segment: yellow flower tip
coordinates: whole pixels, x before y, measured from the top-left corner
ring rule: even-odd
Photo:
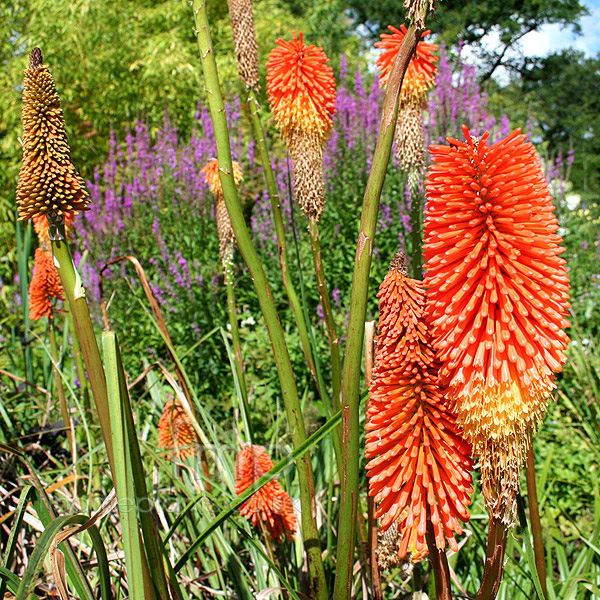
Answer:
[[[302,134],[317,134],[321,144],[325,142],[333,123],[332,117],[335,112],[336,91],[332,68],[326,64],[329,60],[322,48],[312,45],[308,46],[304,44],[302,31],[298,36],[293,32],[292,40],[276,39],[277,47],[271,51],[267,64],[267,89],[269,100],[276,121],[287,141],[296,132]]]
[[[437,45],[425,42],[419,41],[414,55],[411,59],[403,80],[400,101],[410,100],[416,103],[421,103],[430,87],[434,85],[435,75],[437,71],[435,64],[439,58],[433,54],[437,51]],[[407,31],[403,24],[399,29],[391,25],[387,27],[392,33],[381,33],[381,40],[375,43],[376,47],[383,50],[375,64],[381,73],[380,85],[385,85],[388,81],[391,70]],[[421,40],[432,31],[428,30],[421,35]]]
[[[288,539],[292,539],[297,527],[297,523],[293,505],[289,496],[275,478],[263,486],[248,499],[239,509],[240,513],[251,522],[253,526],[257,526],[260,521],[270,534],[271,538],[277,540],[284,536]],[[235,492],[239,495],[263,475],[273,468],[273,463],[265,448],[259,445],[246,445],[237,455],[235,465]]]
[[[488,146],[488,133],[476,139],[463,127],[465,141],[448,138],[449,145],[430,146],[433,162],[426,180],[427,196],[424,250],[429,311],[434,345],[443,364],[440,374],[448,384],[453,409],[481,464],[483,489],[488,507],[496,517],[510,523],[514,517],[514,504],[521,466],[531,438],[543,416],[554,385],[553,374],[561,370],[566,360],[565,352],[569,339],[563,328],[568,327],[569,281],[564,260],[559,257],[563,250],[549,190],[535,149],[518,128],[505,139]]]
[[[219,172],[219,164],[217,159],[213,159],[203,167],[200,172],[204,175],[205,180],[208,184],[211,192],[215,197],[222,197],[223,194],[222,189]],[[236,161],[232,161],[233,169],[233,175],[236,186],[243,180],[243,173],[240,164]]]
[[[183,459],[194,454],[199,442],[196,432],[190,419],[183,407],[179,402],[170,400],[165,405],[158,426],[158,436],[157,447],[173,451],[178,458]]]
[[[86,210],[89,199],[89,194],[81,177],[72,164],[60,102],[49,68],[43,65],[41,53],[37,47],[31,54],[29,67],[24,72],[22,120],[23,124],[23,163],[19,176],[16,195],[20,221],[51,212],[58,213]]]
[[[472,462],[470,446],[463,438],[438,377],[439,363],[431,346],[430,332],[425,317],[425,292],[422,282],[407,278],[404,257],[397,254],[379,290],[380,308],[376,355],[367,411],[366,438],[367,475],[369,480],[369,493],[378,504],[376,515],[382,532],[396,522],[402,539],[398,551],[400,559],[410,552],[414,561],[420,560],[427,552],[425,533],[428,519],[432,522],[437,548],[444,549],[447,539],[451,547],[456,547],[454,536],[463,532],[460,522],[469,519],[467,507],[470,503]]]

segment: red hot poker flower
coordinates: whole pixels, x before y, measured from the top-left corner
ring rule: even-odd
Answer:
[[[49,318],[53,318],[53,299],[64,300],[63,295],[63,288],[51,253],[45,252],[41,248],[37,248],[35,252],[35,263],[33,275],[29,288],[30,320],[38,320],[44,316]]]
[[[569,325],[565,319],[569,305],[569,282],[564,260],[558,256],[563,252],[551,196],[535,149],[517,129],[505,139],[488,147],[488,133],[479,140],[471,136],[467,127],[463,126],[466,142],[448,138],[449,146],[435,145],[430,148],[434,163],[428,172],[425,235],[426,284],[434,344],[443,363],[440,375],[447,381],[458,420],[481,462],[482,488],[488,507],[494,515],[508,523],[512,521],[521,465],[532,436],[545,412],[547,400],[554,386],[553,373],[560,371],[566,359],[564,352],[570,339],[562,329]]]
[[[277,480],[273,479],[258,490],[239,508],[240,512],[256,527],[260,519],[269,532],[272,539],[279,539],[284,535],[291,540],[297,528],[295,513],[290,497]],[[262,445],[247,445],[237,454],[235,470],[236,475],[235,492],[239,495],[263,475],[273,468],[273,462]]]
[[[267,64],[267,88],[269,100],[277,123],[286,139],[295,131],[306,134],[317,134],[323,144],[332,126],[332,116],[336,111],[335,106],[336,92],[332,69],[326,64],[329,60],[322,48],[312,45],[308,46],[304,45],[302,32],[297,36],[294,31],[292,40],[276,39],[277,47],[271,51]]]
[[[433,85],[437,68],[435,64],[439,58],[432,53],[437,52],[437,45],[421,41],[417,45],[415,54],[411,59],[403,80],[401,91],[401,100],[410,98],[416,101],[421,102],[429,88]],[[375,43],[376,47],[384,50],[377,59],[376,65],[382,73],[380,83],[385,86],[389,77],[393,64],[407,32],[407,28],[403,25],[398,29],[390,25],[388,29],[393,33],[381,33],[381,40]],[[422,34],[421,40],[432,31],[428,30]]]
[[[472,466],[470,446],[462,437],[438,380],[439,364],[432,349],[424,312],[426,300],[422,282],[408,278],[404,271],[404,257],[398,254],[379,289],[380,307],[379,330],[369,405],[367,410],[366,439],[367,473],[369,480],[369,493],[379,504],[375,517],[381,517],[380,531],[384,531],[395,521],[402,538],[398,553],[400,559],[410,550],[414,558],[427,554],[425,535],[428,518],[432,521],[437,548],[444,549],[446,536],[452,549],[458,549],[453,535],[462,533],[461,521],[466,522],[469,518],[468,507],[472,490],[470,473]]]
[[[178,401],[174,402],[171,400],[166,403],[159,421],[158,428],[158,436],[157,447],[169,450],[173,450],[180,459],[183,459],[194,454],[198,444],[198,438],[195,430],[189,418],[182,405]]]

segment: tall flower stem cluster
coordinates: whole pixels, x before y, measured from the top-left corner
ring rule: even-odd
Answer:
[[[304,355],[322,401],[326,402],[326,394],[320,371],[317,367],[314,358],[304,312],[294,286],[290,273],[285,232],[281,213],[279,193],[271,165],[265,132],[260,116],[260,108],[257,97],[260,85],[258,74],[258,53],[252,8],[252,0],[228,0],[230,18],[235,47],[239,75],[246,88],[246,100],[252,132],[259,154],[271,203],[273,218],[277,239],[279,260],[283,279],[284,287],[294,315]]]
[[[244,370],[235,296],[233,270],[233,261],[235,237],[224,198],[219,175],[219,164],[217,159],[213,159],[200,171],[203,173],[216,202],[216,217],[219,240],[219,248],[227,294],[227,305],[232,337],[233,348],[236,364],[237,377],[244,408],[244,417],[248,438],[251,444],[254,440],[254,436],[250,413],[247,388]],[[237,162],[232,161],[234,182],[237,187],[243,178],[241,167]]]
[[[284,404],[295,449],[307,439],[301,407],[286,342],[271,291],[264,270],[245,223],[234,180],[230,143],[215,58],[210,37],[206,3],[199,0],[194,0],[193,7],[197,37],[203,68],[211,115],[213,120],[217,145],[217,157],[220,167],[220,177],[226,205],[241,253],[252,277],[271,343],[279,377]],[[326,600],[328,593],[315,518],[314,489],[312,470],[309,459],[305,456],[297,463],[302,516],[301,529],[306,550],[313,598]]]
[[[344,354],[341,395],[343,444],[344,451],[342,468],[344,473],[339,517],[337,567],[334,597],[338,600],[350,597],[351,575],[353,562],[355,530],[357,511],[359,463],[359,393],[364,326],[367,305],[369,276],[380,197],[390,157],[399,103],[400,91],[404,75],[421,33],[413,23],[408,30],[390,73],[381,117],[380,128],[364,198],[354,266],[347,342]]]
[[[41,51],[37,47],[31,54],[29,68],[25,70],[23,97],[23,165],[19,175],[17,198],[20,219],[47,217],[54,262],[72,314],[96,408],[97,415],[106,447],[112,475],[115,482],[125,474],[118,468],[113,447],[113,433],[107,381],[81,279],[75,268],[68,245],[65,229],[66,216],[80,210],[86,210],[89,195],[83,181],[72,164],[60,102],[50,71],[43,63]],[[158,596],[151,577],[146,551],[137,554],[137,565],[144,583],[144,597],[152,600]],[[162,589],[167,589],[163,570],[159,569],[155,579],[162,582]],[[133,597],[141,597],[142,589],[133,591]],[[139,542],[140,533],[137,527],[134,534]]]
[[[272,110],[277,124],[286,143],[293,162],[294,188],[292,193],[308,220],[313,258],[321,303],[323,310],[330,349],[333,407],[337,410],[339,406],[341,367],[339,340],[336,330],[330,298],[322,261],[318,226],[325,204],[325,187],[323,175],[323,148],[332,127],[336,93],[335,84],[331,67],[326,64],[329,60],[321,48],[305,45],[301,31],[298,36],[294,33],[292,40],[277,39],[275,48],[271,51],[267,65],[267,89]]]

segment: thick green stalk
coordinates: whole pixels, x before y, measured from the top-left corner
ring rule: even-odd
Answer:
[[[89,402],[89,394],[88,383],[85,374],[85,369],[80,346],[76,331],[75,325],[72,313],[67,306],[67,320],[71,336],[73,352],[78,379],[81,387],[82,403],[84,410],[88,411],[90,407]]]
[[[254,140],[259,151],[259,155],[263,168],[272,208],[273,218],[277,239],[279,261],[285,290],[296,321],[297,328],[305,358],[314,380],[321,400],[325,403],[327,396],[324,385],[319,371],[316,367],[312,353],[310,339],[304,312],[294,286],[288,266],[287,247],[285,235],[285,230],[281,213],[279,194],[271,164],[264,129],[260,117],[260,108],[253,91],[248,98],[248,105]]]
[[[272,346],[286,412],[292,435],[293,444],[296,449],[307,439],[300,403],[285,339],[269,284],[244,219],[234,180],[230,145],[225,112],[209,30],[206,1],[194,0],[193,7],[198,44],[201,56],[211,117],[214,125],[221,183],[226,205],[240,250],[251,275]],[[307,555],[312,597],[324,600],[328,598],[328,593],[315,518],[314,484],[309,457],[305,456],[297,462],[302,516],[302,534]]]
[[[398,110],[400,89],[404,75],[421,33],[414,24],[408,30],[393,66],[387,86],[379,132],[372,165],[365,192],[355,260],[347,341],[343,363],[341,401],[343,421],[342,425],[343,471],[338,533],[337,570],[333,597],[337,600],[350,599],[351,579],[355,544],[356,520],[358,501],[359,463],[359,392],[363,341],[368,295],[369,276],[380,197],[390,156]]]
[[[77,335],[87,372],[88,379],[96,407],[97,415],[106,447],[112,472],[114,473],[114,461],[108,403],[106,380],[102,362],[99,351],[80,275],[76,270],[64,235],[64,227],[60,224],[53,222],[52,216],[48,216],[51,229],[58,229],[58,240],[52,240],[52,248],[56,265],[73,318]]]
[[[535,560],[541,587],[544,595],[547,599],[547,574],[543,540],[538,501],[535,468],[535,461],[533,451],[533,441],[532,439],[527,453],[526,466],[526,476],[527,494],[531,524],[533,536],[533,543]]]
[[[254,445],[254,435],[248,398],[247,388],[243,366],[243,362],[236,307],[234,284],[231,269],[231,265],[228,264],[225,268],[224,274],[227,294],[227,299],[228,313],[231,330],[233,350],[235,358],[235,367],[244,409],[243,419],[245,423],[247,438],[250,443]]]

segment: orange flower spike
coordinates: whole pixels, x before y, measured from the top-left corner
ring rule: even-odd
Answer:
[[[437,376],[439,364],[432,348],[424,311],[426,300],[422,282],[407,278],[404,269],[404,257],[398,254],[380,287],[379,333],[367,414],[366,439],[367,475],[369,479],[369,493],[379,504],[375,516],[381,519],[380,528],[383,533],[395,521],[402,536],[399,552],[400,559],[410,550],[414,558],[422,557],[428,552],[425,537],[427,517],[432,520],[437,548],[444,549],[446,536],[452,548],[457,548],[453,535],[462,533],[461,521],[466,522],[470,516],[467,507],[470,503],[472,462],[470,446],[462,437],[454,415],[450,410]]]
[[[59,213],[86,210],[89,202],[89,193],[82,178],[72,163],[60,101],[49,68],[43,64],[41,51],[36,47],[31,53],[29,68],[24,70],[22,120],[23,124],[23,163],[20,171],[16,193],[19,220],[26,220],[50,212]]]
[[[175,451],[176,455],[182,460],[189,456],[193,455],[199,442],[196,432],[186,412],[180,403],[171,401],[166,403],[159,421],[158,428],[158,436],[157,447]]]
[[[62,285],[51,254],[42,250],[41,248],[37,248],[35,252],[35,263],[33,275],[29,288],[29,301],[30,309],[29,316],[31,320],[38,320],[44,316],[53,319],[53,299],[64,300]]]
[[[434,344],[444,365],[439,373],[449,385],[449,394],[460,424],[481,462],[482,488],[488,507],[497,518],[512,523],[520,469],[532,436],[545,413],[547,401],[554,387],[553,373],[562,370],[569,338],[562,329],[570,325],[565,319],[569,305],[569,282],[564,259],[559,257],[563,250],[549,190],[535,149],[518,128],[505,139],[488,147],[488,133],[480,139],[472,137],[463,125],[466,142],[448,138],[450,146],[436,145],[430,147],[434,163],[428,172],[424,251],[427,272],[428,306],[431,317]]]
[[[437,45],[421,41],[417,45],[415,54],[411,59],[403,80],[401,91],[401,98],[412,98],[420,102],[429,88],[433,85],[437,68],[435,64],[439,58],[433,54],[438,49]],[[399,30],[391,25],[387,27],[392,33],[381,33],[381,40],[375,43],[375,47],[385,50],[379,56],[376,62],[377,67],[381,72],[381,85],[385,85],[389,77],[393,64],[407,32],[406,26],[402,25]],[[428,30],[421,35],[421,40],[432,31]]]
[[[317,133],[323,144],[333,124],[332,117],[335,112],[336,91],[332,68],[326,64],[329,60],[322,48],[312,45],[308,46],[304,45],[302,32],[297,36],[294,31],[292,40],[276,39],[277,47],[271,51],[267,64],[267,88],[269,100],[276,121],[286,139],[295,131],[306,133]]]
[[[211,192],[215,197],[219,198],[223,196],[219,172],[218,159],[213,159],[199,171],[204,175],[205,180],[208,184]],[[240,164],[236,161],[232,161],[234,181],[237,186],[243,180],[243,176]]]
[[[239,509],[241,514],[251,522],[256,527],[260,520],[269,532],[272,539],[280,539],[284,534],[287,539],[292,539],[297,527],[295,512],[290,497],[277,480],[273,479],[263,486],[248,499]],[[239,495],[263,475],[273,468],[273,462],[263,446],[257,445],[247,445],[237,454],[235,469],[236,476],[235,487],[235,492]]]

